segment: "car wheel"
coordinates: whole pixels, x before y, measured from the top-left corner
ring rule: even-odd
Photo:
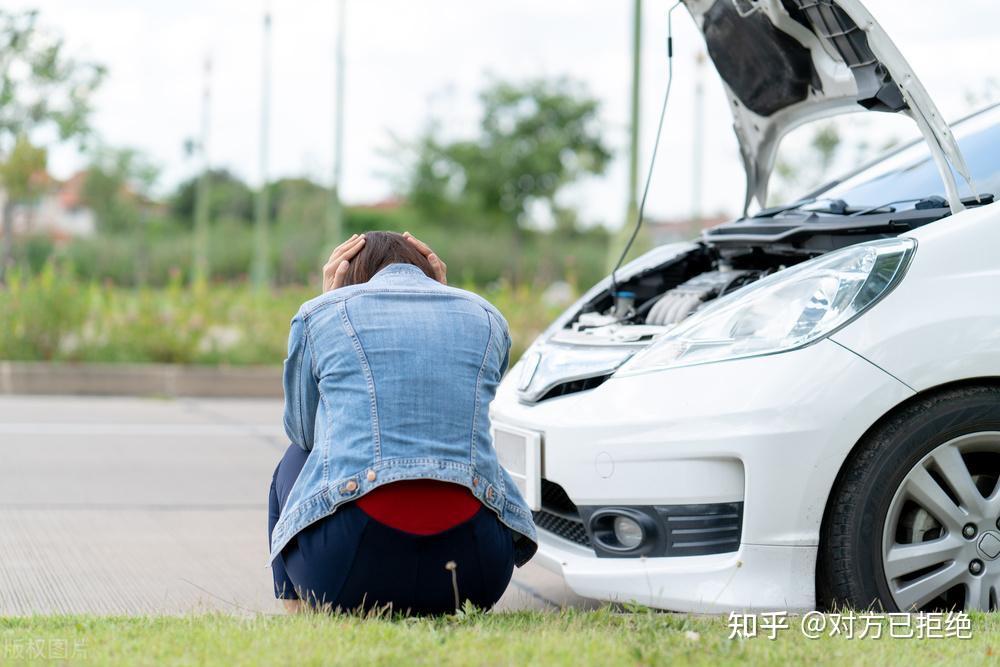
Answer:
[[[870,432],[845,464],[830,499],[821,537],[816,592],[821,604],[828,607],[878,608],[888,611],[949,610],[997,610],[1000,593],[1000,387],[981,386],[949,389],[915,400]]]

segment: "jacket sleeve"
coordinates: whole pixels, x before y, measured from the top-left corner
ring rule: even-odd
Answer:
[[[288,355],[284,363],[283,384],[285,398],[284,415],[284,429],[290,441],[307,451],[312,451],[316,414],[318,407],[319,395],[318,380],[315,375],[313,358],[307,330],[302,315],[299,314],[292,320],[288,346]]]

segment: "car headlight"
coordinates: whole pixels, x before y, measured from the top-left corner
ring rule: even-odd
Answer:
[[[781,271],[717,300],[697,312],[624,364],[616,375],[621,376],[647,371],[783,352],[805,346],[831,334],[854,319],[893,289],[905,272],[916,246],[915,239],[894,238],[841,249]]]

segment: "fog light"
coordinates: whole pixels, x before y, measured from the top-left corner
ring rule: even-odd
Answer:
[[[633,549],[639,546],[642,542],[644,537],[643,530],[640,524],[632,518],[624,516],[616,516],[612,525],[615,538],[622,547],[629,549]]]

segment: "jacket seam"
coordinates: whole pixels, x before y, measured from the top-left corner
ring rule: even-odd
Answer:
[[[505,319],[502,326],[499,321],[497,324],[501,332],[503,332],[505,339],[504,343],[496,342],[499,345],[506,345],[506,349],[507,355],[504,355],[502,351],[498,350],[499,357],[502,362],[505,356],[509,355],[510,340],[509,331]],[[506,502],[507,495],[505,475],[501,473],[497,479],[501,492]],[[490,344],[492,345],[494,342],[492,335],[493,331],[492,324],[492,316],[490,316],[491,326],[491,331]],[[493,446],[492,437],[492,432],[491,437],[490,445]],[[489,317],[489,310],[487,312]]]
[[[309,318],[306,315],[303,319],[306,333],[310,335],[306,339],[306,343],[310,349],[310,358],[312,370],[312,376],[317,385],[316,389],[318,398],[324,407],[324,417],[326,421],[326,433],[330,432],[332,414],[326,398],[319,386],[319,372],[317,364],[317,357],[311,343],[311,326]],[[329,457],[325,455],[328,446],[325,437],[320,444],[323,455],[322,479],[325,483],[329,478]],[[310,451],[315,448],[316,444],[315,439],[315,416],[314,419],[313,445]]]
[[[377,405],[377,395],[373,375],[366,354],[347,313],[346,306],[346,301],[341,301],[338,305],[344,330],[351,339],[359,360],[366,382],[369,394],[372,431],[376,462],[381,461],[381,449],[379,419]]]
[[[309,340],[308,321],[307,317],[303,316],[302,321],[303,352],[299,356],[295,392],[295,408],[299,429],[299,435],[301,439],[301,443],[305,445],[307,441],[305,429],[303,404],[302,397],[303,369],[304,353],[312,354],[309,348]]]
[[[475,389],[475,398],[470,437],[470,465],[474,467],[476,450],[476,439],[477,427],[481,401],[480,400],[482,376],[488,359],[489,351],[493,341],[493,322],[487,310],[483,309],[486,314],[486,318],[489,326],[489,334],[484,348],[483,355],[477,377]]]

